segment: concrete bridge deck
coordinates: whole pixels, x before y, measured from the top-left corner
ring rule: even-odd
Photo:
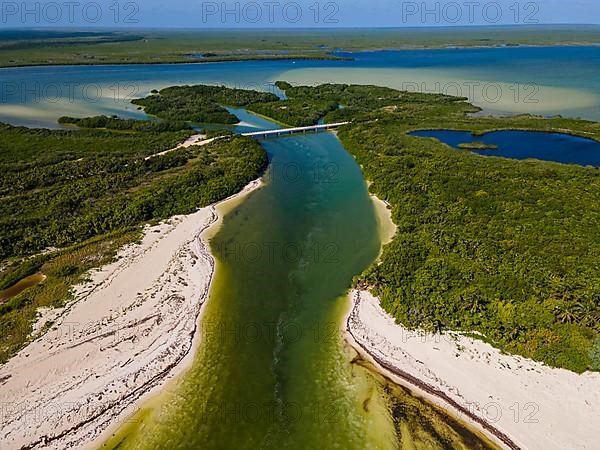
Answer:
[[[242,136],[253,137],[258,139],[303,133],[310,133],[323,131],[327,131],[352,123],[347,121],[348,122],[342,122],[301,127],[288,128],[254,132],[242,133]]]

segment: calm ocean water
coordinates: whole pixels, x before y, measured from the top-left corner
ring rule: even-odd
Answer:
[[[56,119],[63,115],[83,116],[97,114],[116,114],[129,117],[144,117],[129,101],[132,98],[143,96],[152,90],[172,85],[204,83],[244,88],[276,91],[272,82],[282,79],[296,83],[315,84],[337,82],[386,85],[395,88],[466,96],[490,113],[512,113],[530,112],[547,115],[559,114],[600,120],[600,47],[508,47],[504,48],[489,48],[365,52],[340,54],[354,57],[355,61],[276,61],[167,65],[41,67],[0,69],[0,121],[22,125],[56,127]]]

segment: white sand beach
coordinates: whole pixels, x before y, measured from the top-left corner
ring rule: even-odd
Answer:
[[[145,400],[159,391],[164,384],[187,368],[193,359],[194,347],[199,342],[198,321],[202,306],[207,299],[215,265],[206,241],[206,234],[221,216],[214,204],[190,215],[175,217],[156,226],[147,226],[141,243],[130,245],[120,251],[115,262],[91,273],[89,282],[75,288],[75,300],[61,311],[43,311],[35,329],[40,330],[46,321],[54,320],[50,330],[25,348],[0,369],[0,445],[2,449],[32,448],[59,449],[88,447],[105,432],[123,422]],[[257,179],[228,201],[243,196],[260,187],[261,182]]]
[[[580,375],[566,370],[552,368],[522,357],[503,354],[489,344],[453,332],[436,335],[409,330],[397,324],[379,305],[379,300],[368,292],[355,290],[350,293],[352,308],[346,322],[347,340],[359,351],[393,379],[483,430],[483,424],[487,424],[486,434],[509,438],[501,446],[508,448],[556,450],[577,449],[597,450],[600,442],[600,373],[585,373]]]
[[[202,146],[207,145],[222,137],[207,138],[207,136],[203,134],[196,134],[191,136],[186,140],[182,143],[173,148],[156,153],[145,158],[145,160],[149,160],[156,157],[162,156],[169,153],[182,149],[186,149],[192,146]]]

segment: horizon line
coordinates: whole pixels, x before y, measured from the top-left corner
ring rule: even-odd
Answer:
[[[111,30],[115,31],[126,30],[165,30],[206,31],[258,31],[271,30],[275,31],[296,30],[412,30],[435,29],[473,29],[516,28],[559,27],[595,27],[600,28],[600,23],[542,23],[538,24],[479,24],[457,25],[436,25],[414,26],[318,26],[311,27],[307,26],[290,27],[286,26],[262,27],[185,27],[163,26],[133,26],[129,27],[93,26],[70,25],[66,26],[18,27],[0,27],[0,33],[5,31],[24,30]]]

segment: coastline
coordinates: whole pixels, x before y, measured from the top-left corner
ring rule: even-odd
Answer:
[[[37,68],[51,68],[89,66],[109,67],[112,66],[125,66],[129,65],[133,66],[150,65],[148,66],[159,65],[189,65],[225,63],[253,62],[268,61],[293,61],[297,60],[318,61],[353,61],[355,58],[339,57],[324,55],[320,56],[304,55],[283,55],[283,57],[259,57],[233,58],[193,59],[177,61],[133,61],[121,62],[117,61],[101,63],[93,62],[79,62],[59,64],[55,63],[39,64],[40,63],[30,64],[0,65],[0,69]]]
[[[397,323],[380,305],[380,300],[367,291],[356,287],[348,293],[348,310],[344,318],[343,333],[346,342],[384,376],[437,406],[490,439],[504,449],[538,448],[559,449],[595,449],[594,444],[600,441],[600,430],[593,426],[593,417],[600,417],[600,373],[587,372],[581,375],[562,369],[556,369],[523,357],[504,354],[489,344],[457,332],[438,334],[408,329]],[[396,230],[388,203],[370,193],[376,213],[382,248],[392,240]],[[564,405],[558,414],[556,404]]]
[[[484,130],[479,130],[474,132],[470,130],[451,128],[443,129],[449,131],[463,131],[470,132],[474,138],[484,136],[484,135],[500,131],[522,131],[534,133],[563,134],[584,139],[592,140],[600,143],[600,136],[596,136],[591,132],[580,130],[575,131],[567,128],[553,128],[547,129],[537,128],[539,129],[531,128],[510,126],[505,128],[492,128]],[[417,129],[407,130],[406,135],[410,136],[411,133],[423,131],[439,131],[439,128],[421,128]],[[488,115],[492,117],[502,117],[492,114]],[[583,119],[584,121],[593,122],[592,120]]]
[[[78,62],[66,63],[25,63],[10,65],[0,65],[0,69],[34,68],[91,66],[108,67],[112,66],[141,65],[175,65],[248,62],[267,61],[292,61],[296,60],[317,61],[355,61],[353,57],[337,56],[333,53],[371,53],[376,52],[399,51],[448,50],[476,49],[536,48],[575,47],[600,47],[600,42],[584,42],[529,43],[515,44],[499,43],[487,45],[480,44],[464,45],[433,45],[389,47],[361,48],[355,48],[337,49],[329,54],[313,55],[270,55],[265,57],[259,54],[254,54],[247,57],[230,58],[226,56],[214,58],[203,58],[183,60],[141,61]]]
[[[360,354],[371,362],[386,376],[415,392],[490,437],[503,448],[593,449],[600,440],[600,431],[593,423],[593,417],[600,417],[600,374],[588,372],[580,375],[563,369],[555,369],[523,357],[504,354],[487,343],[455,332],[435,334],[405,329],[381,308],[378,298],[366,291],[352,290],[348,296],[352,304],[343,324],[346,341]]]
[[[66,313],[60,317],[61,324],[65,325],[65,328],[58,327],[58,334],[58,338],[52,337],[45,343],[51,345],[51,349],[58,347],[62,347],[57,350],[53,350],[52,357],[60,353],[61,350],[68,352],[77,347],[85,346],[85,348],[89,350],[88,344],[92,342],[100,347],[100,352],[116,350],[120,356],[126,353],[129,348],[123,345],[130,340],[132,344],[139,339],[145,339],[149,328],[145,327],[147,319],[150,322],[156,319],[155,323],[150,323],[150,325],[158,326],[162,324],[162,319],[161,315],[163,312],[162,308],[165,306],[161,301],[173,301],[173,304],[168,304],[169,309],[168,313],[172,313],[174,322],[165,324],[174,327],[167,329],[170,331],[176,328],[178,332],[185,334],[180,325],[191,337],[190,349],[184,354],[182,358],[166,365],[164,360],[159,363],[163,364],[160,372],[154,375],[150,380],[145,382],[140,388],[136,388],[132,391],[129,391],[123,394],[121,390],[119,395],[126,395],[125,397],[115,401],[112,398],[109,405],[108,403],[103,406],[104,410],[96,408],[89,419],[84,420],[81,422],[81,428],[77,427],[72,427],[66,430],[61,434],[50,436],[46,435],[41,439],[33,443],[33,446],[26,446],[29,448],[35,448],[42,446],[46,448],[64,448],[61,439],[68,439],[71,434],[79,432],[86,432],[84,427],[95,427],[93,430],[89,429],[86,433],[97,433],[108,423],[109,428],[102,432],[105,433],[117,427],[142,403],[146,401],[151,396],[155,395],[163,387],[165,383],[184,371],[188,367],[188,363],[193,359],[194,350],[200,341],[201,337],[198,332],[198,323],[204,309],[202,307],[208,298],[208,294],[210,287],[210,283],[214,274],[214,261],[208,250],[206,243],[206,235],[211,232],[222,218],[223,214],[218,214],[218,210],[226,203],[240,200],[243,196],[252,191],[260,186],[260,181],[255,181],[248,186],[241,192],[224,201],[210,206],[188,216],[175,217],[157,226],[147,228],[144,239],[148,239],[147,246],[142,243],[138,253],[132,250],[133,254],[128,252],[132,248],[128,247],[123,253],[118,254],[123,261],[117,261],[114,268],[109,269],[105,268],[101,269],[102,274],[100,279],[95,279],[91,282],[81,286],[77,296],[78,299],[75,304],[71,304],[66,311]],[[349,339],[353,341],[353,347],[361,349],[361,353],[368,355],[373,362],[380,367],[383,373],[390,374],[392,378],[403,380],[406,385],[424,393],[424,396],[429,395],[434,401],[444,408],[448,408],[448,404],[460,414],[464,414],[466,421],[471,420],[474,425],[479,425],[504,443],[507,448],[520,448],[525,445],[521,443],[517,444],[502,431],[490,423],[495,422],[499,422],[500,418],[490,421],[486,405],[492,404],[494,408],[499,406],[502,413],[507,414],[512,413],[511,407],[514,403],[509,402],[515,400],[514,392],[510,392],[506,398],[500,396],[494,391],[494,396],[488,395],[488,397],[493,400],[491,402],[484,396],[471,396],[467,399],[467,395],[461,395],[460,389],[464,387],[468,390],[468,386],[459,386],[451,385],[444,379],[440,379],[445,375],[446,371],[440,375],[433,366],[429,367],[427,364],[436,360],[447,358],[443,362],[450,366],[452,366],[456,360],[451,357],[460,358],[466,347],[471,360],[476,359],[480,369],[484,366],[490,366],[490,364],[494,364],[502,366],[501,370],[505,370],[505,362],[510,371],[509,361],[511,366],[516,361],[520,369],[525,365],[528,371],[537,371],[538,366],[546,367],[537,363],[520,358],[516,358],[499,354],[499,356],[494,354],[490,357],[490,354],[496,350],[489,346],[493,350],[490,352],[486,351],[482,354],[479,346],[487,345],[471,339],[472,342],[466,342],[471,338],[467,338],[457,333],[449,333],[439,336],[433,335],[429,335],[404,329],[393,323],[393,319],[388,316],[379,306],[379,300],[365,292],[354,291],[352,294],[353,303],[353,307],[346,321],[346,330],[350,335]],[[122,274],[132,267],[131,266],[142,259],[155,248],[154,245],[158,246],[161,240],[165,239],[169,236],[174,235],[176,231],[183,227],[183,224],[189,225],[194,230],[189,230],[185,227],[185,233],[192,232],[193,236],[181,245],[181,238],[177,240],[179,246],[174,251],[173,257],[168,264],[180,264],[171,271],[172,266],[169,265],[165,271],[160,273],[161,280],[163,280],[163,276],[168,275],[168,280],[165,288],[161,287],[157,292],[154,285],[149,290],[145,290],[142,294],[129,286],[129,282],[138,280],[133,280],[134,276],[126,277]],[[85,410],[90,408],[89,401],[103,400],[102,397],[106,394],[102,393],[98,396],[98,391],[91,393],[87,398],[86,404],[72,402],[56,401],[52,398],[50,403],[42,403],[40,407],[30,409],[25,405],[23,410],[20,409],[21,405],[17,402],[4,402],[4,397],[1,391],[4,385],[10,385],[13,381],[17,383],[17,387],[22,387],[20,375],[18,380],[13,380],[13,374],[9,374],[8,377],[3,374],[3,370],[6,366],[0,367],[0,401],[2,401],[3,411],[0,423],[2,423],[2,434],[5,430],[4,423],[7,405],[8,405],[9,415],[15,411],[22,415],[18,419],[23,419],[28,426],[30,421],[34,420],[38,422],[36,427],[50,427],[52,426],[42,422],[47,422],[52,415],[56,416],[60,416],[64,413],[71,419],[75,416],[77,420],[81,420],[78,415],[84,410],[83,414],[91,414]],[[133,297],[134,302],[129,306],[127,311],[121,310],[116,311],[112,308],[108,309],[109,315],[100,316],[96,310],[93,315],[99,320],[93,323],[69,322],[73,315],[77,318],[77,313],[83,313],[83,311],[72,312],[82,303],[89,300],[93,295],[105,288],[109,288],[123,278],[127,284],[127,295]],[[598,383],[599,380],[596,376],[592,381],[594,384],[591,390],[586,390],[586,396],[571,395],[561,398],[560,394],[569,388],[566,378],[561,378],[560,383],[563,383],[550,394],[552,401],[569,400],[573,398],[577,400],[584,399],[586,403],[590,406],[589,410],[584,407],[579,409],[579,415],[575,414],[568,417],[575,422],[570,424],[572,426],[565,426],[569,431],[575,427],[577,423],[584,423],[589,416],[594,417],[598,415],[598,393],[600,391]],[[400,339],[403,345],[406,339],[422,340],[425,347],[421,346],[417,350],[426,352],[432,348],[426,346],[432,343],[438,347],[440,344],[440,340],[444,340],[449,337],[449,344],[456,346],[449,351],[443,353],[443,358],[438,354],[432,353],[433,355],[427,363],[420,361],[421,355],[419,360],[415,360],[417,364],[424,365],[425,372],[419,370],[419,366],[412,366],[413,361],[411,356],[400,345],[396,345],[394,341]],[[209,271],[208,280],[201,281],[206,284],[203,295],[196,304],[189,306],[186,302],[194,301],[194,293],[197,286],[193,286],[194,289],[190,288],[188,283],[192,282],[200,282],[196,279],[192,280],[193,276],[186,277],[186,273],[181,273],[201,264],[197,261],[204,258],[206,259],[202,263],[208,264]],[[21,394],[32,389],[40,394],[46,395],[49,392],[41,392],[40,388],[35,386],[37,381],[39,385],[38,373],[28,372],[24,375],[31,377],[25,389],[22,390]],[[135,310],[143,304],[145,308],[149,304],[154,304],[158,311],[157,315],[151,316],[147,310],[143,310],[145,315],[141,318],[139,316],[127,315],[131,311]],[[393,227],[393,224],[387,224],[387,220],[383,220],[387,214],[385,211],[387,205],[382,206],[376,206],[380,233],[384,226],[388,226]],[[115,410],[122,407],[121,403],[131,402],[127,405],[128,411],[123,410],[115,413],[107,418],[107,421],[100,424],[95,423],[100,416],[110,412],[111,409]],[[544,437],[550,436],[556,424],[552,424],[553,425],[549,430],[545,429],[536,436],[537,442],[542,441]],[[136,372],[132,383],[137,382],[138,377],[147,377],[147,371],[152,370],[144,367]],[[134,363],[130,354],[130,358],[121,365],[120,368],[133,364],[141,364],[137,361],[139,346],[136,344],[136,352],[133,356],[137,359]],[[41,358],[34,362],[39,365],[39,361],[44,361],[51,358],[44,355],[44,352],[39,353],[39,347],[34,350],[34,357]],[[97,373],[91,371],[87,365],[85,367],[86,372],[83,373],[84,379],[82,384],[95,375],[98,379]],[[405,358],[408,356],[409,362],[406,369],[402,369],[400,365],[396,364],[395,360],[399,358]],[[196,314],[189,314],[188,317],[182,317],[179,308],[183,302],[187,312],[197,310]],[[77,353],[77,357],[82,359],[75,361],[79,364],[83,360],[86,365],[89,361],[90,352],[83,356],[83,353]],[[71,399],[74,397],[78,402],[81,398],[71,392],[65,387],[64,392],[60,392],[59,395],[66,394]],[[31,398],[26,398],[25,396],[15,393],[14,397],[21,403],[31,402]],[[566,435],[561,437],[562,440],[560,448],[570,448],[571,441],[567,439]],[[583,433],[583,437],[591,442],[596,442],[597,434],[589,434]],[[124,326],[119,327],[113,326],[115,321],[120,319],[119,314],[123,314],[123,317],[127,317],[128,322],[126,324],[122,319],[119,323]],[[541,402],[536,399],[533,403],[528,399],[525,405],[534,404],[539,409],[532,414],[536,415],[539,411]],[[47,379],[54,377],[57,373],[50,373],[43,376],[43,383],[46,383]],[[386,238],[382,233],[382,239],[384,242],[392,239],[394,233],[389,234],[385,234]],[[29,370],[35,365],[32,363],[28,364],[26,360],[19,368],[24,367]],[[431,373],[435,373],[434,382],[430,383],[426,382]],[[468,380],[460,380],[468,385],[467,381],[473,382],[473,380],[479,381],[479,377],[475,376]],[[171,352],[174,344],[170,342],[167,356],[172,357]],[[471,374],[471,372],[454,368],[457,372],[461,372],[463,378],[466,373]],[[82,443],[91,436],[87,434],[81,437],[79,443]],[[387,327],[391,320],[394,330],[384,329],[383,324]],[[94,443],[100,439],[102,435],[93,434]],[[124,384],[129,390],[131,378],[128,378]],[[198,227],[194,220],[203,222],[199,232]],[[55,442],[60,444],[60,446],[54,447],[55,446],[48,447],[48,440],[53,446]],[[517,409],[521,408],[520,414],[528,413],[528,410],[522,411],[523,403]],[[192,317],[194,323],[191,332],[189,323]],[[584,442],[583,446],[572,447],[574,448],[588,448]],[[505,373],[499,373],[498,376],[502,377],[509,375]],[[87,328],[82,331],[80,325],[84,324]],[[30,358],[30,353],[26,353],[23,358]],[[156,353],[154,348],[152,357],[156,359]],[[463,400],[454,399],[454,395],[457,395]],[[71,380],[63,380],[60,382],[71,383]],[[435,382],[441,383],[441,387],[436,387]],[[170,336],[162,336],[166,340],[170,340]],[[536,425],[540,422],[523,422],[528,424],[535,423]],[[130,327],[134,329],[133,333],[129,334]],[[121,300],[118,300],[119,307],[122,308]],[[466,401],[466,407],[461,403],[462,400]],[[31,379],[35,380],[32,388],[31,386]],[[55,414],[58,407],[61,414]],[[161,334],[165,332],[165,328],[161,328]],[[67,332],[67,336],[63,338],[63,332]],[[444,367],[441,369],[454,369],[451,367]],[[161,251],[160,257],[164,259],[164,255]],[[433,350],[440,351],[439,348],[433,347]],[[108,306],[115,306],[115,303],[111,304],[110,301]],[[117,315],[117,319],[113,318],[113,313]],[[60,374],[63,378],[67,375],[62,373]],[[189,296],[183,294],[193,292]],[[181,341],[178,341],[177,345],[182,345]],[[415,370],[416,374],[412,374],[411,370]],[[103,381],[101,387],[106,388]],[[118,342],[121,335],[125,336]],[[550,403],[546,403],[546,406],[551,407]],[[21,352],[27,352],[28,347]],[[593,399],[588,403],[587,398]],[[582,411],[587,413],[590,415],[582,414]],[[88,310],[84,314],[90,314]],[[454,372],[453,376],[459,376]],[[520,422],[516,418],[515,423]],[[50,430],[56,430],[53,426]],[[487,390],[488,394],[493,391]],[[161,297],[163,293],[167,296]],[[157,343],[155,339],[152,344]],[[513,383],[512,389],[516,386]],[[471,400],[476,397],[478,400]],[[112,342],[116,338],[117,342]],[[385,346],[391,342],[390,346]],[[117,362],[122,362],[124,358]],[[549,399],[544,399],[544,401],[549,401]],[[470,411],[475,408],[475,412]],[[399,329],[400,336],[397,334]],[[111,389],[110,394],[114,393]],[[552,444],[556,443],[553,439]],[[90,306],[85,303],[84,306]],[[183,324],[182,321],[188,321]],[[20,352],[17,358],[22,354]],[[553,371],[558,369],[549,369]],[[110,376],[116,376],[111,373]],[[57,380],[51,380],[53,383]],[[483,409],[480,408],[483,403]],[[475,357],[472,352],[476,353]],[[166,291],[170,291],[167,295]],[[424,342],[428,340],[432,342]],[[114,359],[114,355],[110,356]],[[541,384],[538,380],[537,384]],[[459,391],[458,395],[455,391]],[[530,429],[527,433],[531,433]],[[111,383],[110,387],[114,386]],[[81,393],[76,394],[81,396]],[[518,430],[519,433],[523,430]],[[156,331],[149,331],[153,333]],[[69,375],[71,375],[70,368]],[[509,433],[512,435],[513,431]],[[103,339],[111,338],[107,340]],[[573,436],[569,435],[569,438]],[[43,340],[44,338],[38,339]]]
[[[209,235],[216,231],[225,213],[225,205],[241,199],[262,186],[261,179],[252,182],[234,196],[185,216],[177,216],[153,226],[146,226],[142,242],[120,249],[115,262],[90,273],[90,281],[74,288],[75,300],[63,309],[50,314],[43,312],[42,320],[54,323],[49,331],[26,347],[0,368],[0,424],[2,448],[97,448],[145,402],[160,393],[166,384],[190,367],[200,340],[199,323],[214,275],[215,263],[208,244]]]
[[[372,364],[377,371],[397,384],[406,388],[442,409],[448,414],[458,419],[486,437],[504,449],[514,450],[519,449],[509,438],[492,426],[474,416],[451,399],[443,392],[429,385],[418,378],[394,366],[385,359],[379,356],[366,345],[362,343],[360,338],[354,335],[354,328],[358,326],[360,319],[359,312],[362,296],[368,296],[373,304],[379,305],[379,301],[367,291],[352,289],[347,296],[350,306],[344,318],[344,327],[343,332],[346,342],[360,355]],[[397,227],[392,218],[391,206],[387,201],[380,199],[376,194],[369,194],[372,201],[377,219],[378,231],[381,241],[381,248],[378,261],[383,251],[383,247],[391,242],[397,232]],[[385,316],[386,312],[379,308],[378,313]],[[367,180],[367,184],[370,188],[371,182]]]

